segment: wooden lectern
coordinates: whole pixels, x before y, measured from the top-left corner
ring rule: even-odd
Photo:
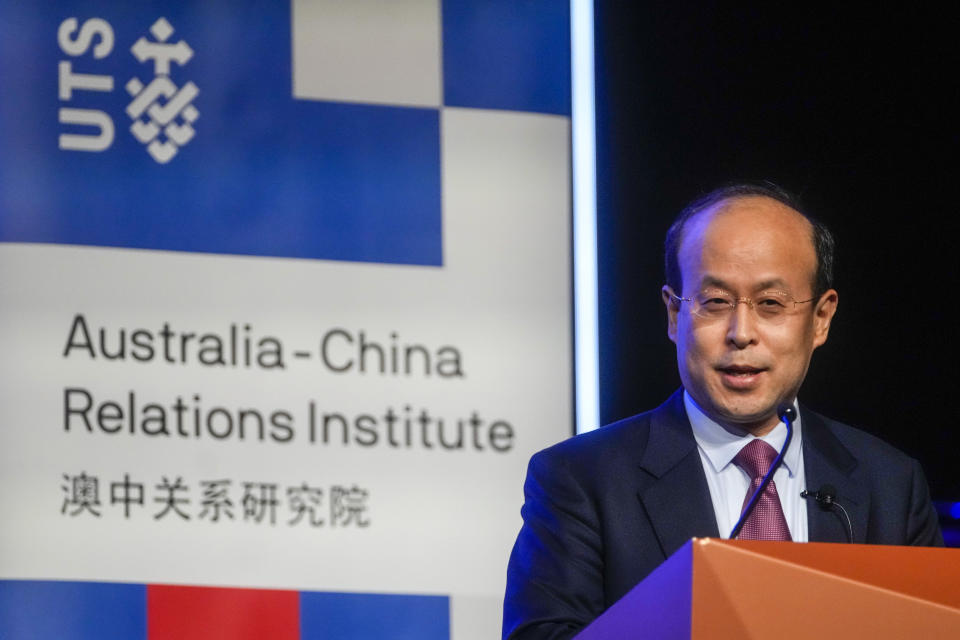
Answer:
[[[841,638],[849,640],[960,638],[960,549],[839,544],[744,541],[694,538],[579,634],[576,640],[623,639],[637,638],[703,640],[774,638],[780,640]]]

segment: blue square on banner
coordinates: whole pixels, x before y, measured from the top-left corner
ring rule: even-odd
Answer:
[[[66,640],[137,640],[146,638],[146,590],[145,585],[104,583],[0,580],[0,638],[36,638]]]
[[[570,29],[570,1],[558,0],[442,0],[443,35],[443,70],[444,104],[448,106],[528,111],[565,115],[571,114]]]
[[[14,25],[17,37],[0,39],[0,78],[14,87],[0,102],[0,241],[50,243],[440,266],[443,262],[439,109],[298,100],[292,94],[290,3],[216,0],[193,3],[104,3],[93,12],[83,2],[63,0],[57,3],[5,3],[0,6],[0,23]],[[107,144],[100,149],[63,148],[65,136]],[[91,90],[80,76],[99,78]]]
[[[335,639],[340,640],[450,640],[449,598],[444,596],[311,592],[300,592],[301,640]]]

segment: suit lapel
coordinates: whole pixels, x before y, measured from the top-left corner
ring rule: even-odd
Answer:
[[[804,464],[807,489],[816,491],[826,485],[833,485],[837,492],[836,500],[847,512],[850,517],[854,543],[865,543],[869,508],[869,493],[864,483],[858,481],[857,460],[843,445],[830,430],[825,419],[801,406]],[[848,542],[846,520],[838,507],[826,508],[812,500],[807,504],[809,540],[813,542]]]
[[[718,527],[702,464],[683,404],[682,390],[678,390],[651,417],[649,439],[639,466],[648,476],[639,492],[639,498],[655,531],[664,556],[668,557],[693,537],[719,537]]]

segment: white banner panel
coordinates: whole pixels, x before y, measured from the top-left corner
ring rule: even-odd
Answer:
[[[0,108],[0,216],[0,510],[0,636],[19,632],[46,581],[146,584],[145,628],[153,629],[164,605],[156,585],[200,585],[298,591],[302,638],[326,615],[318,593],[435,596],[451,618],[438,637],[483,638],[498,634],[507,556],[520,524],[521,486],[529,455],[572,432],[569,49],[546,52],[513,42],[568,36],[567,6],[512,12],[492,4],[479,14],[469,3],[295,3],[284,8],[247,3],[81,7],[68,1],[54,8],[10,7],[0,16],[27,36],[3,44],[2,73],[20,92]],[[87,637],[80,624],[65,623],[53,630],[22,632]],[[132,637],[100,626],[99,637]],[[19,65],[11,51],[38,64]],[[371,618],[384,601],[370,599]]]

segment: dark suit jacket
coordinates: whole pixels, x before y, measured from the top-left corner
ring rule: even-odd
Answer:
[[[570,638],[633,587],[691,538],[720,536],[699,453],[686,415],[681,389],[657,409],[565,441],[534,455],[529,464],[522,515],[524,522],[509,561],[504,612],[504,638]],[[837,500],[851,516],[854,543],[943,546],[943,541],[923,474],[917,462],[871,435],[801,408],[803,449],[807,486],[814,490],[828,483],[837,489]],[[812,502],[807,506],[809,540],[823,542],[848,542],[846,523],[837,509],[825,510]]]

